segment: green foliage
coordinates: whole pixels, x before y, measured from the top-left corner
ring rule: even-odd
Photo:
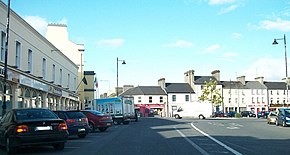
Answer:
[[[241,116],[241,114],[240,113],[236,113],[235,116],[236,118],[240,118]]]
[[[205,84],[203,86],[204,90],[203,88],[203,92],[202,94],[199,98],[199,100],[204,101],[208,101],[212,102],[214,107],[220,106],[223,100],[222,96],[220,92],[220,91],[221,90],[216,88],[217,84],[217,81],[210,79],[210,81],[209,82],[205,81]]]

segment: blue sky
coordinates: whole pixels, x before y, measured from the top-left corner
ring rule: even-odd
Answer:
[[[157,85],[158,79],[162,77],[168,82],[184,82],[183,73],[191,69],[195,70],[195,75],[211,75],[211,71],[218,69],[221,73],[221,80],[235,80],[237,76],[246,76],[246,80],[254,80],[255,77],[262,76],[268,81],[278,81],[285,77],[285,62],[283,41],[279,39],[279,45],[272,46],[273,38],[283,38],[284,33],[288,39],[290,28],[290,0],[284,0],[85,0],[11,0],[11,8],[44,35],[47,23],[58,23],[67,24],[70,40],[76,43],[83,43],[85,47],[85,69],[95,71],[99,82],[100,93],[116,86],[116,58],[126,61],[126,65],[119,64],[119,86],[130,84],[137,86]]]

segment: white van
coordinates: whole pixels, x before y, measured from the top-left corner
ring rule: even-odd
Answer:
[[[201,119],[210,118],[213,112],[213,108],[212,103],[208,102],[194,102],[192,103],[184,104],[177,109],[177,110],[173,112],[173,116],[177,119],[181,119],[183,117],[190,117],[197,118]]]

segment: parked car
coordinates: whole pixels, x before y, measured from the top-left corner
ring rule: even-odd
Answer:
[[[6,147],[7,153],[14,153],[21,147],[37,145],[49,145],[53,146],[55,150],[60,150],[64,149],[64,146],[68,138],[69,133],[68,132],[66,122],[58,117],[51,111],[47,109],[42,109],[36,108],[34,109],[14,109],[7,111],[3,117],[0,121],[0,144]]]
[[[256,113],[255,115],[252,111],[242,111],[241,113],[241,117],[256,117]]]
[[[84,138],[90,132],[90,128],[88,124],[88,119],[82,112],[73,110],[68,111],[62,110],[58,111],[52,111],[56,114],[62,119],[66,121],[68,127],[68,131],[70,136],[72,135],[76,135],[80,138]]]
[[[237,112],[233,111],[230,111],[226,113],[225,116],[226,117],[235,117],[235,116]]]
[[[262,111],[258,113],[257,112],[257,117],[260,118],[267,118],[268,114],[271,112],[268,111]]]
[[[220,111],[217,111],[213,113],[212,117],[225,117],[225,116],[224,112]]]
[[[276,123],[277,126],[282,125],[284,127],[289,126],[290,124],[290,108],[279,108],[278,111]]]
[[[277,116],[277,111],[272,111],[268,114],[267,119],[267,123],[270,124],[276,124]]]
[[[106,131],[107,129],[113,125],[113,120],[111,116],[106,114],[104,114],[98,111],[94,110],[83,110],[85,111],[80,111],[87,116],[89,125],[91,132],[93,132],[96,130],[94,129],[98,129],[102,132]]]

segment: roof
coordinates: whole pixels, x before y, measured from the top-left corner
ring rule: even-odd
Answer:
[[[263,84],[259,83],[261,82],[255,81],[246,81],[246,87],[250,89],[267,89],[267,87]]]
[[[264,83],[269,90],[284,90],[286,87],[286,83],[284,82],[264,82]]]
[[[221,81],[222,85],[223,85],[223,89],[245,89],[245,86],[239,81]]]
[[[195,93],[191,86],[187,83],[165,83],[165,89],[167,92],[168,93]]]
[[[194,76],[194,83],[197,84],[205,84],[205,82],[210,82],[212,80],[219,82],[216,84],[220,85],[221,83],[213,76]]]
[[[134,95],[166,95],[166,92],[159,86],[136,86],[138,87],[131,88],[122,93],[121,92],[121,96],[125,96],[129,95],[127,96]]]

